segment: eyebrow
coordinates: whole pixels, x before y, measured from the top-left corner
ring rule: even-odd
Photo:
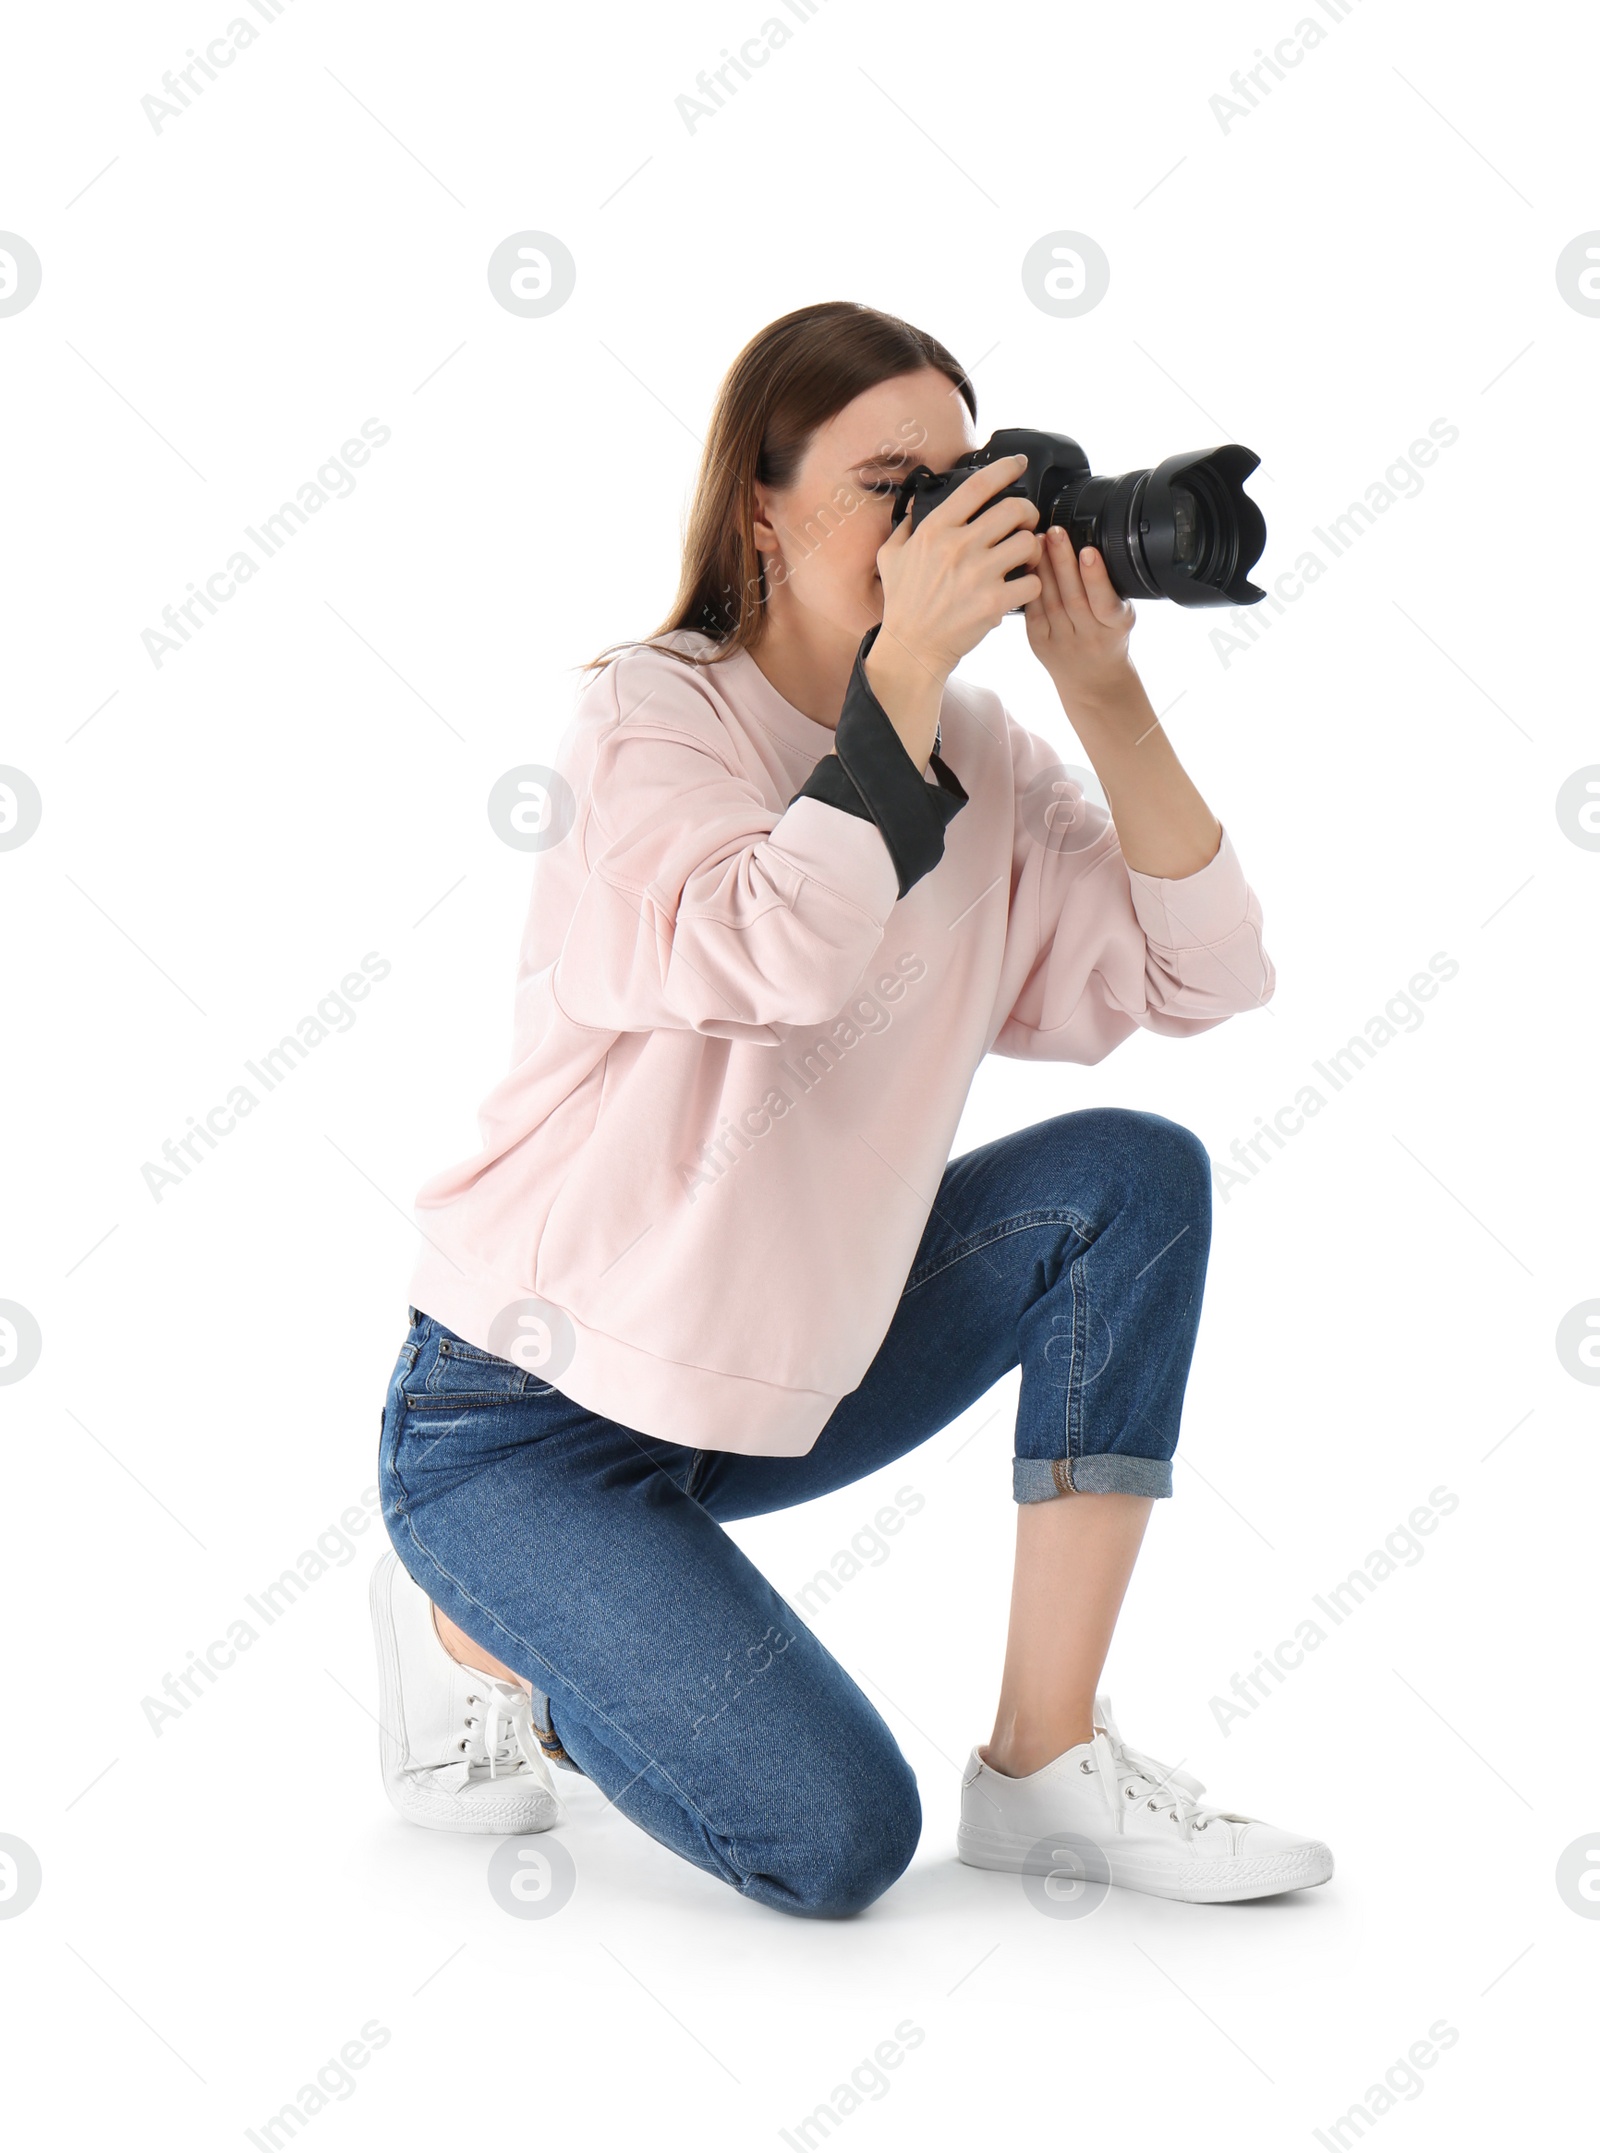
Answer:
[[[869,458],[852,468],[858,472],[873,469],[901,468],[922,459],[913,457],[909,451],[903,449],[888,453],[879,454]]]

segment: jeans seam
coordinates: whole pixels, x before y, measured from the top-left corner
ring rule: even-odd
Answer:
[[[1091,1244],[1102,1229],[1063,1207],[1045,1207],[992,1223],[937,1259],[931,1259],[908,1277],[903,1292],[912,1292],[957,1261],[1016,1232],[1027,1230],[1037,1225],[1066,1224],[1087,1244]]]
[[[400,1429],[407,1409],[403,1389],[397,1388],[387,1403],[381,1432],[379,1488],[386,1477],[392,1480],[400,1495],[399,1511],[402,1516],[410,1499],[410,1492],[401,1477],[398,1469]]]
[[[1069,1267],[1073,1296],[1073,1339],[1069,1370],[1066,1433],[1070,1480],[1070,1461],[1083,1454],[1083,1372],[1090,1332],[1089,1321],[1090,1308],[1086,1261],[1089,1252],[1087,1248]]]
[[[692,1453],[690,1463],[685,1477],[682,1491],[688,1499],[698,1502],[700,1498],[698,1492],[709,1468],[711,1453],[703,1449],[695,1449]],[[658,1466],[658,1470],[665,1469]]]

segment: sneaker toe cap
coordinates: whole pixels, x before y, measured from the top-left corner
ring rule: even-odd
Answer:
[[[1332,1874],[1333,1856],[1327,1845],[1314,1837],[1288,1828],[1253,1820],[1242,1830],[1238,1847],[1239,1856],[1251,1859],[1273,1859],[1295,1864],[1326,1877]]]

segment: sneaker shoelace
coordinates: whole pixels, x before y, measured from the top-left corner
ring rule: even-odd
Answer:
[[[532,1724],[530,1698],[521,1688],[469,1670],[471,1686],[467,1694],[463,1736],[458,1744],[459,1758],[447,1770],[446,1779],[460,1786],[475,1780],[531,1772],[544,1786],[551,1784]]]
[[[1192,1775],[1168,1766],[1133,1747],[1120,1734],[1111,1711],[1109,1697],[1099,1697],[1095,1705],[1096,1730],[1091,1741],[1101,1786],[1119,1833],[1124,1830],[1128,1806],[1142,1798],[1149,1811],[1170,1816],[1186,1840],[1215,1822],[1228,1826],[1247,1824],[1250,1819],[1199,1801],[1205,1786]],[[1230,1847],[1237,1845],[1237,1834],[1227,1832]]]

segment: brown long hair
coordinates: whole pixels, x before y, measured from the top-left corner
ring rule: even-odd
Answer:
[[[613,653],[685,628],[711,636],[717,647],[703,658],[677,653],[690,664],[711,663],[756,643],[768,589],[753,530],[755,482],[780,490],[792,482],[813,433],[865,390],[899,375],[933,366],[948,376],[976,419],[976,394],[968,375],[941,342],[897,317],[852,301],[831,301],[796,309],[760,330],[737,356],[717,393],[684,535],[679,588],[669,616],[650,636],[616,642],[581,668],[585,672],[606,664]]]

